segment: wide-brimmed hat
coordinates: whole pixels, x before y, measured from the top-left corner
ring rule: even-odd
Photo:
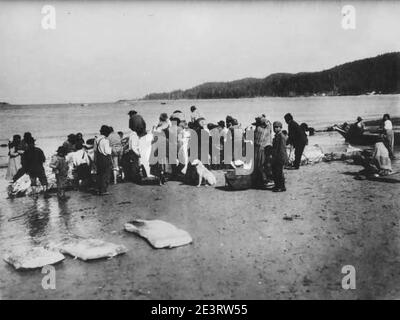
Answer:
[[[128,113],[128,115],[132,115],[137,114],[137,111],[135,110],[130,110]]]
[[[261,124],[261,117],[256,117],[255,120],[256,121],[251,124],[256,126]]]
[[[273,127],[278,127],[282,128],[282,123],[278,121],[276,121],[273,123]]]

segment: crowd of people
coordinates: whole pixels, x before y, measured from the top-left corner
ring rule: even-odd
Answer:
[[[255,187],[280,192],[286,191],[283,169],[295,170],[299,169],[303,152],[308,142],[307,135],[313,134],[313,130],[304,123],[299,125],[289,112],[284,117],[289,131],[283,130],[282,122],[276,121],[271,123],[264,114],[255,118],[255,122],[244,129],[235,117],[229,115],[215,124],[208,123],[195,106],[190,107],[190,121],[186,120],[184,113],[180,110],[175,110],[170,116],[166,113],[160,114],[158,123],[149,131],[146,127],[146,123],[142,116],[134,110],[128,111],[130,132],[126,137],[122,131],[116,132],[111,126],[102,125],[97,136],[84,142],[82,133],[70,134],[50,160],[49,165],[55,175],[57,183],[57,194],[60,200],[68,199],[65,194],[70,168],[72,168],[72,187],[78,190],[87,190],[102,196],[108,194],[108,184],[124,180],[138,182],[145,178],[156,177],[161,185],[169,179],[186,179],[194,174],[189,160],[190,144],[193,131],[200,138],[205,131],[209,136],[209,148],[198,139],[198,155],[202,154],[201,148],[204,148],[209,160],[204,164],[213,169],[223,169],[229,167],[232,162],[224,158],[224,151],[228,138],[234,139],[237,134],[243,143],[242,149],[246,138],[245,133],[249,129],[254,131],[254,161],[252,177]],[[28,131],[22,138],[16,134],[9,144],[9,163],[6,178],[14,182],[27,173],[31,179],[31,185],[35,186],[38,180],[43,188],[45,197],[49,196],[48,191],[48,183],[44,167],[46,158],[42,150],[35,146],[35,140]],[[163,155],[158,154],[158,162],[150,164],[148,160],[150,153],[157,153],[161,151],[150,149],[158,139],[165,139],[166,151]],[[393,130],[389,115],[384,115],[383,129],[393,149]],[[381,164],[388,165],[382,150],[383,139],[377,147]],[[292,164],[288,164],[287,144],[294,150],[294,160]],[[220,139],[216,145],[212,145],[211,131],[217,132]],[[170,153],[168,148],[172,148],[170,143],[176,143],[176,155]],[[360,117],[355,126],[361,130],[365,129]],[[371,163],[365,158],[360,161],[369,168]],[[215,146],[217,153],[211,151]],[[177,136],[171,136],[174,131]]]

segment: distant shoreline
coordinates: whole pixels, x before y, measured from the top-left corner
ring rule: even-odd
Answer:
[[[96,105],[113,104],[132,104],[140,102],[159,102],[184,101],[198,101],[233,100],[237,101],[238,100],[265,99],[293,99],[300,98],[304,99],[321,98],[351,97],[365,97],[388,96],[399,96],[400,98],[400,93],[383,93],[370,95],[365,94],[355,95],[329,95],[321,96],[323,95],[311,96],[298,96],[290,97],[268,96],[251,97],[229,98],[219,98],[197,99],[198,98],[190,99],[186,98],[176,99],[144,99],[126,100],[122,100],[106,102],[89,102],[83,103],[79,102],[73,103],[69,102],[63,103],[35,103],[31,104],[27,103],[21,104],[11,104],[13,103],[0,104],[0,111],[2,107],[14,107],[12,106],[20,107],[31,106],[29,107],[42,106],[63,106],[67,105],[76,106],[88,107]],[[82,105],[86,104],[86,106]]]

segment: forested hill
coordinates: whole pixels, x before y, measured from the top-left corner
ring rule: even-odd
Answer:
[[[385,54],[370,58],[355,61],[343,64],[324,71],[316,72],[303,72],[294,74],[286,73],[280,73],[272,74],[263,79],[249,78],[228,82],[211,82],[205,83],[187,90],[179,90],[163,93],[151,93],[143,98],[148,100],[161,99],[190,99],[235,98],[270,96],[283,97],[322,95],[355,95],[375,93],[389,94],[400,93],[400,52],[394,52]]]

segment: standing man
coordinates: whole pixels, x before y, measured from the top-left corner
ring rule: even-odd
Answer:
[[[255,163],[255,172],[254,170],[255,184],[265,188],[270,186],[270,181],[272,177],[271,166],[271,160],[272,136],[272,132],[271,123],[263,116],[261,117],[257,117],[255,123],[256,127],[254,133],[254,144],[255,148],[254,152],[255,158],[254,165]]]
[[[139,115],[135,110],[131,110],[128,114],[130,118],[129,119],[129,127],[131,130],[136,132],[139,137],[139,138],[145,135],[146,135],[147,131],[146,130],[146,124],[142,116]]]
[[[272,155],[272,169],[274,180],[275,185],[272,192],[282,192],[286,191],[285,185],[285,181],[283,171],[284,164],[287,162],[286,139],[282,132],[282,123],[277,121],[273,123],[273,129],[275,133],[275,136],[273,140]]]
[[[94,145],[94,154],[97,172],[98,195],[107,195],[107,189],[111,178],[112,160],[111,156],[112,150],[110,145],[109,140],[106,139],[110,133],[110,130],[108,126],[103,125],[100,130],[100,136],[96,137]]]
[[[284,117],[285,120],[288,125],[288,133],[289,137],[287,143],[293,146],[295,150],[295,160],[291,169],[299,169],[301,159],[304,149],[308,142],[307,136],[305,132],[299,125],[296,121],[293,120],[293,116],[288,112]]]

